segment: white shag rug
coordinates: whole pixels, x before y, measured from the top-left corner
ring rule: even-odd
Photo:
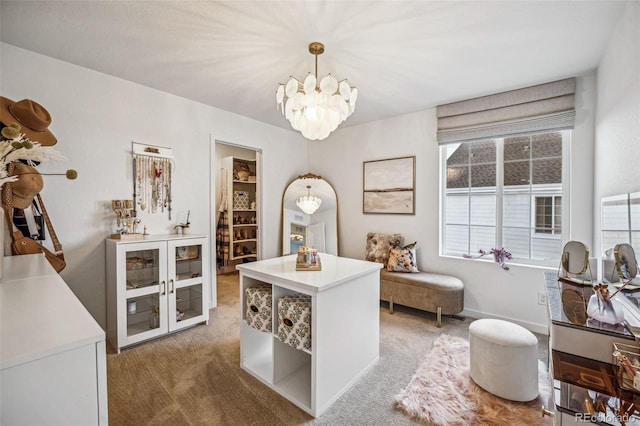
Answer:
[[[537,399],[529,402],[518,402],[506,400],[493,395],[476,385],[469,375],[469,342],[462,338],[443,334],[436,339],[432,349],[418,369],[405,389],[396,396],[396,407],[411,417],[428,425],[439,426],[468,425],[552,425],[552,418],[541,416],[541,407],[546,404],[551,391],[548,374],[544,364],[539,360],[539,384],[540,394]]]

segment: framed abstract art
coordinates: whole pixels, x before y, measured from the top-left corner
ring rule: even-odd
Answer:
[[[415,214],[415,156],[409,156],[382,160],[364,161],[363,166],[363,213],[384,214]]]

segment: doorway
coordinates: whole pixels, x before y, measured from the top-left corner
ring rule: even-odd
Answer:
[[[234,144],[216,140],[213,145],[214,149],[212,157],[212,227],[213,255],[216,275],[212,281],[212,307],[217,306],[217,289],[218,275],[235,274],[237,264],[259,260],[261,256],[262,242],[260,225],[261,221],[261,151]]]

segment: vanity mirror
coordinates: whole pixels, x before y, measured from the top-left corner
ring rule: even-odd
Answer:
[[[333,186],[319,175],[310,173],[300,176],[289,183],[283,194],[282,203],[282,227],[281,231],[282,255],[297,253],[298,247],[303,246],[315,247],[321,253],[338,255],[338,210],[337,196]]]
[[[638,272],[638,267],[635,252],[632,246],[626,243],[615,245],[614,251],[614,255],[616,270],[621,280],[624,281],[635,278]]]
[[[590,269],[589,256],[589,250],[584,243],[577,241],[570,241],[565,244],[561,257],[561,269],[559,272],[559,278],[583,284],[591,284],[591,278],[593,275]],[[588,275],[585,275],[589,268]]]

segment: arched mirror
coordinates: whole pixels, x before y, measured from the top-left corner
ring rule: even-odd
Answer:
[[[298,247],[303,246],[314,247],[321,253],[338,255],[338,206],[336,193],[332,185],[320,176],[309,173],[301,176],[289,183],[283,194],[282,203],[282,233],[281,238],[283,255],[297,253]]]

